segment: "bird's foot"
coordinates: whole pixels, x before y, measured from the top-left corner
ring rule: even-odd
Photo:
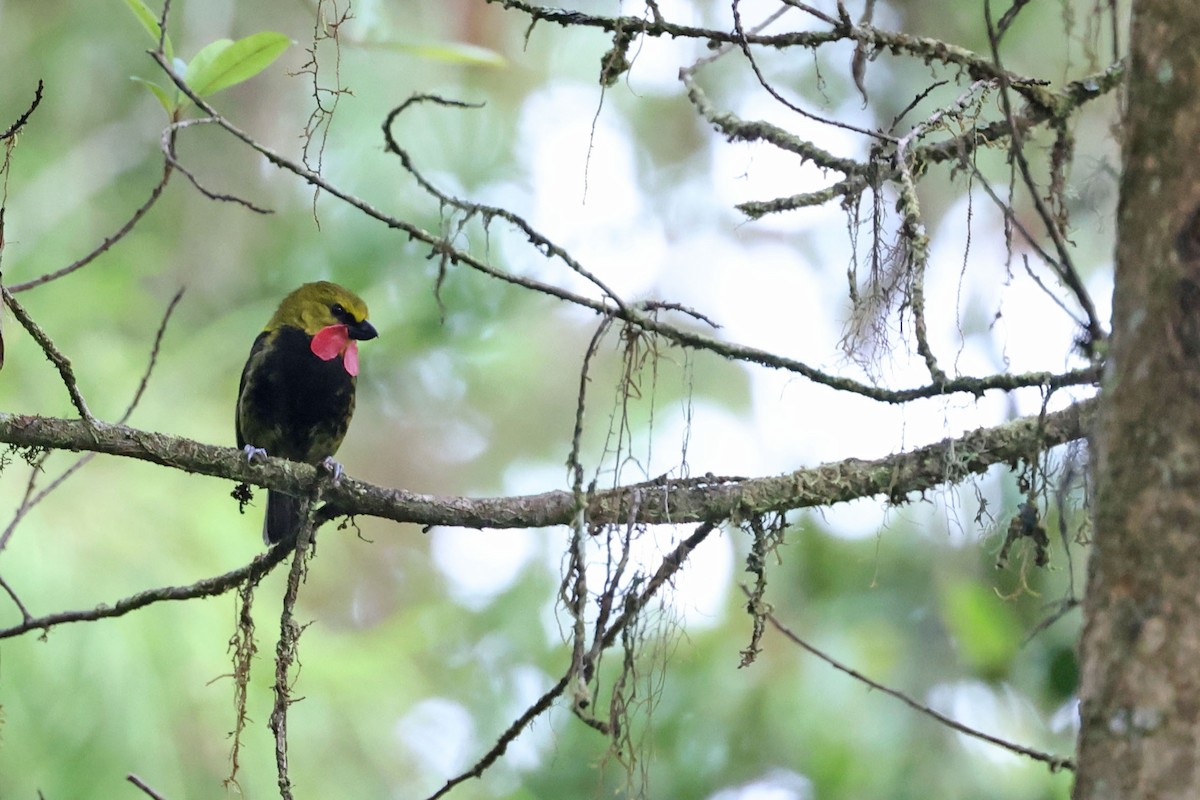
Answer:
[[[341,464],[329,456],[322,460],[319,466],[327,471],[331,474],[333,482],[336,483],[340,481],[344,474],[344,470]]]
[[[265,459],[268,455],[266,450],[263,448],[256,447],[250,444],[246,444],[242,451],[246,457],[247,463],[251,463],[257,458],[261,458]]]

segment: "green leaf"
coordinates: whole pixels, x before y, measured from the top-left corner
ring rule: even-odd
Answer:
[[[398,51],[407,53],[428,60],[459,65],[499,67],[505,67],[507,63],[503,56],[494,50],[465,43],[410,43],[396,42],[385,46]]]
[[[219,39],[210,43],[200,50],[180,73],[185,81],[197,94],[204,95],[205,93],[199,88],[204,81],[210,80],[212,64],[220,54],[234,44],[232,39]]]
[[[161,37],[161,30],[158,18],[142,0],[125,0],[127,6],[149,34],[156,47],[160,38],[163,38],[164,53],[169,62],[173,57],[173,50],[169,36]]]
[[[1011,606],[984,586],[972,580],[964,580],[947,585],[940,594],[941,616],[963,659],[979,676],[987,680],[997,680],[1006,676],[1018,649],[1021,637],[1021,627]]]
[[[130,79],[139,83],[146,87],[160,102],[169,115],[176,111],[177,104],[163,87],[146,79],[134,76]]]
[[[283,34],[272,32],[260,32],[225,45],[205,63],[194,69],[190,63],[188,70],[189,84],[198,95],[206,96],[249,79],[266,69],[290,45],[291,40]],[[219,42],[214,42],[201,51],[193,62],[206,55]]]
[[[158,19],[145,4],[142,0],[125,0],[127,6],[151,36],[156,44],[160,37],[160,28]]]

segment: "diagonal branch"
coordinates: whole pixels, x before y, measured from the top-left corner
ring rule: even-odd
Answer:
[[[40,503],[95,456],[96,452],[89,452],[78,459],[42,489],[35,494],[36,480],[44,464],[45,454],[33,465],[25,492],[10,522],[0,533],[0,552],[5,549],[18,524],[22,521],[32,508]],[[171,316],[182,297],[184,289],[180,288],[170,301],[155,335],[147,366],[128,406],[119,420],[119,424],[125,423],[138,405],[148,385],[150,377],[158,360],[161,343]]]
[[[275,548],[254,558],[249,564],[223,574],[198,581],[190,585],[161,587],[140,592],[120,600],[111,605],[102,604],[90,609],[59,612],[39,617],[28,617],[19,624],[0,630],[0,639],[12,638],[33,630],[45,631],[52,627],[68,623],[90,621],[121,616],[157,602],[186,600],[222,594],[248,581],[256,581],[269,572],[286,558],[288,551],[284,548]]]
[[[1064,232],[1047,207],[1032,172],[1025,150],[1023,139],[1014,120],[1015,113],[1010,95],[1011,81],[1002,68],[999,50],[999,36],[992,20],[990,0],[985,0],[984,10],[992,56],[1000,75],[1000,96],[1002,107],[1012,133],[1010,141],[1010,155],[1018,167],[1035,209],[1058,254],[1058,261],[1049,261],[1050,266],[1055,266],[1061,281],[1070,289],[1086,318],[1086,339],[1082,344],[1089,356],[1094,352],[1094,348],[1104,341],[1106,334],[1098,313],[1081,276],[1075,266]]]
[[[1050,389],[1098,380],[1098,370],[1091,368],[1054,376],[1047,373],[961,377],[910,389],[892,390],[829,374],[800,361],[757,348],[724,341],[698,331],[663,322],[632,303],[614,307],[612,302],[585,296],[546,282],[509,272],[457,248],[448,240],[411,223],[388,214],[266,146],[225,118],[181,79],[159,52],[150,54],[180,90],[218,125],[279,168],[290,172],[311,185],[355,208],[367,216],[430,247],[431,253],[455,264],[462,264],[490,277],[622,320],[659,335],[683,347],[708,350],[724,357],[796,373],[814,382],[883,402],[898,403],[914,399],[965,392],[977,395],[991,389],[1010,389],[1033,385],[1044,385]],[[517,227],[533,231],[523,220]],[[578,273],[583,266],[567,262]],[[534,246],[549,247],[533,239]],[[557,255],[557,251],[546,249],[547,255]],[[548,239],[537,234],[538,240],[548,243]]]
[[[16,293],[28,290],[57,279],[83,268],[110,249],[130,232],[157,202],[163,193],[174,169],[170,161],[164,161],[163,169],[159,180],[151,190],[147,198],[120,227],[84,256],[72,263],[52,272],[7,287],[11,292]]]
[[[12,295],[9,288],[0,286],[0,295],[15,317],[42,349],[47,358],[57,369],[74,406],[83,420],[90,421],[94,419],[80,390],[70,361],[57,347],[49,336],[32,318],[24,308]]]
[[[703,542],[716,527],[714,523],[703,523],[663,558],[654,574],[639,594],[629,597],[623,612],[611,626],[597,632],[596,649],[608,649],[663,585],[679,571],[692,551]],[[573,664],[556,684],[545,692],[503,732],[492,747],[469,769],[448,780],[441,788],[429,796],[426,800],[438,800],[459,784],[471,778],[478,778],[503,755],[507,748],[529,725],[534,719],[546,712],[554,701],[565,692],[577,672]]]
[[[1075,765],[1072,759],[1053,755],[1006,740],[965,725],[915,700],[906,694],[874,681],[856,670],[838,661],[807,642],[777,619],[769,610],[762,614],[780,634],[793,643],[829,664],[836,669],[865,684],[873,690],[879,691],[903,702],[913,709],[930,717],[949,728],[963,734],[1047,764],[1053,772],[1062,769],[1074,771]],[[748,588],[743,586],[743,592],[750,596]]]
[[[28,121],[43,99],[44,83],[42,79],[38,79],[33,100],[28,108],[4,131],[0,135],[0,142],[12,138]]]

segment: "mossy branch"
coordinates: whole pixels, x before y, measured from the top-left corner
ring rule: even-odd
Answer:
[[[781,475],[750,478],[723,478],[710,475],[686,479],[665,479],[593,493],[588,499],[588,519],[593,525],[629,523],[629,503],[636,491],[639,501],[635,522],[649,524],[685,523],[742,519],[766,513],[793,510],[882,495],[894,501],[945,483],[948,477],[982,473],[994,464],[1017,464],[1048,448],[1085,437],[1097,402],[1094,398],[1040,418],[1034,415],[874,460],[850,458]],[[330,475],[311,466],[274,458],[248,463],[240,450],[107,423],[0,413],[0,441],[14,446],[96,452],[134,458],[186,471],[303,495],[321,483],[321,495],[329,502],[318,516],[318,523],[343,515],[367,515],[418,525],[475,528],[527,528],[569,524],[577,506],[571,491],[551,491],[534,495],[486,498],[436,496],[373,485],[347,476],[334,483]]]

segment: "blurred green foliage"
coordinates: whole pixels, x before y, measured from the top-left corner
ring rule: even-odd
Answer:
[[[354,477],[422,492],[471,495],[563,489],[582,355],[598,320],[539,296],[427,258],[428,252],[271,166],[207,125],[179,136],[179,159],[208,187],[273,209],[269,216],[205,198],[180,175],[134,232],[82,271],[19,296],[74,364],[94,413],[113,420],[125,409],[145,368],[154,331],[173,292],[187,287],[132,425],[232,446],[232,408],[241,362],[281,295],[305,280],[335,278],[367,298],[381,339],[363,347],[358,414],[339,457]],[[462,533],[455,548],[436,549],[447,533],[360,519],[361,530],[323,529],[297,613],[306,622],[291,718],[291,771],[298,797],[422,797],[474,762],[570,662],[556,604],[564,531]],[[1070,777],[962,737],[837,671],[769,632],[756,664],[736,668],[752,626],[737,587],[749,540],[734,527],[702,546],[734,565],[688,591],[718,601],[700,616],[683,590],[646,617],[633,752],[609,753],[608,742],[559,706],[533,724],[494,768],[450,796],[530,798],[601,797],[647,785],[653,798],[748,797],[771,786],[785,798],[1066,798]],[[949,495],[892,511],[876,536],[842,536],[817,515],[797,514],[769,568],[768,603],[792,631],[865,674],[980,729],[1061,755],[1072,750],[1075,615],[1026,640],[1067,590],[1060,546],[1049,570],[993,567],[999,538]],[[221,796],[235,720],[227,645],[235,627],[234,597],[156,605],[123,617],[0,642],[0,798],[132,797],[131,772],[170,798]],[[449,219],[382,150],[383,115],[416,91],[487,102],[482,110],[419,109],[398,122],[398,137],[446,189],[529,213],[536,160],[527,126],[554,128],[561,120],[526,116],[533,96],[567,86],[603,108],[597,81],[604,36],[542,26],[527,36],[527,19],[478,2],[359,4],[341,32],[341,97],[320,159],[326,176],[382,209],[434,231]],[[145,33],[120,2],[0,3],[0,125],[25,109],[40,78],[47,96],[20,137],[8,174],[4,280],[11,285],[62,267],[93,249],[142,203],[161,172],[162,110],[130,76],[154,76]],[[243,565],[258,552],[262,496],[243,518],[225,483],[126,460],[98,458],[25,518],[0,558],[0,572],[34,615],[110,602],[149,587],[190,582]],[[665,348],[638,377],[641,397],[628,407],[634,463],[616,466],[602,459],[624,367],[615,336],[604,344],[591,379],[585,461],[603,483],[655,477],[654,464],[678,464],[690,413],[694,449],[705,447],[707,419],[748,418],[757,411],[749,374],[739,365]],[[275,29],[295,41],[271,68],[217,97],[219,110],[268,145],[296,158],[313,103],[307,52],[315,22],[311,3],[176,2],[170,32],[178,56],[191,59],[209,43]],[[720,145],[673,88],[641,84],[638,60],[629,84],[619,81],[602,100],[629,136],[645,216],[669,221],[669,232],[710,227],[740,247],[779,235],[744,229],[729,209],[701,209],[704,191],[670,195]],[[266,579],[255,596],[258,643],[237,784],[250,798],[274,795],[271,666],[284,575]],[[72,408],[54,371],[24,333],[8,325],[0,407],[7,412],[69,416]],[[518,272],[572,279],[497,227],[473,222],[456,239]],[[626,278],[667,299],[702,280],[637,273]],[[16,508],[28,476],[14,463],[0,477],[0,509]],[[478,550],[482,569],[512,571],[482,590],[454,568]],[[1012,509],[1021,500],[998,473],[979,484],[996,507]],[[853,84],[835,69],[822,73],[827,97],[854,96]],[[737,95],[746,79],[715,72],[715,92]],[[578,214],[601,214],[574,174]],[[333,81],[335,51],[320,44],[321,81]],[[46,462],[42,485],[75,459],[60,452]],[[933,214],[956,200],[949,185],[928,200]],[[19,622],[18,610],[0,596],[0,626]],[[800,231],[788,246],[812,253],[814,233]],[[832,265],[825,279],[844,289],[844,266]],[[795,83],[811,82],[815,66],[799,65]],[[921,3],[892,12],[919,22]],[[601,667],[611,677],[621,658],[613,652]],[[692,466],[720,473],[720,459]]]

